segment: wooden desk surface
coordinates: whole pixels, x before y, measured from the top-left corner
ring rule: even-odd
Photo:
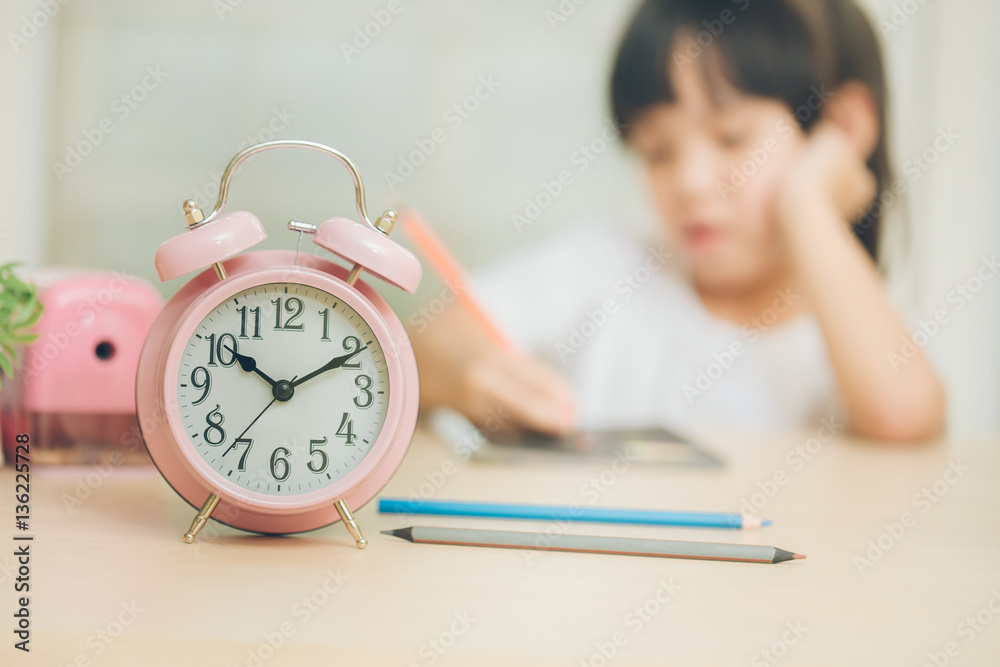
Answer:
[[[901,448],[833,440],[807,460],[794,451],[810,438],[808,433],[766,438],[713,438],[736,451],[725,470],[691,470],[572,464],[523,468],[460,462],[426,431],[419,431],[410,452],[385,493],[401,497],[422,490],[440,498],[735,510],[744,498],[766,503],[760,515],[774,519],[774,527],[748,532],[579,524],[563,531],[744,542],[777,546],[809,555],[804,561],[765,565],[416,545],[378,534],[379,530],[415,523],[539,530],[558,526],[530,522],[379,515],[373,502],[357,514],[371,545],[359,552],[341,525],[290,538],[254,537],[212,523],[191,547],[180,540],[194,513],[152,470],[80,468],[32,471],[31,655],[13,650],[13,470],[0,471],[3,554],[0,559],[1,664],[80,665],[510,665],[925,665],[982,665],[1000,665],[1000,442],[984,441]]]

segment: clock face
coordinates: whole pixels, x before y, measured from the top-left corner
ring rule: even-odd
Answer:
[[[340,480],[362,462],[378,438],[386,417],[390,389],[385,355],[371,328],[356,311],[328,292],[296,283],[269,283],[236,293],[209,313],[194,330],[183,351],[177,382],[177,401],[182,424],[193,448],[223,478],[250,491],[277,496],[292,496],[317,491]]]

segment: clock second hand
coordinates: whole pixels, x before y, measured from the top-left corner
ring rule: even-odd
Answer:
[[[275,396],[244,430],[233,442],[222,455],[223,457],[236,447],[236,442],[238,442],[270,407],[274,402],[278,400]],[[290,382],[294,382],[297,376],[294,376]]]

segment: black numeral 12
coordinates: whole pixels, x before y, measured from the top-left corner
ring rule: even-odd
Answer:
[[[276,308],[275,325],[273,330],[280,331],[303,331],[304,327],[303,323],[293,324],[302,314],[303,310],[303,302],[298,297],[290,297],[284,300],[284,311],[289,315],[282,326],[282,297],[270,301]]]

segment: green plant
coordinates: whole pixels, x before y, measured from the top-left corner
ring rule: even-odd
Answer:
[[[38,298],[36,287],[22,281],[13,271],[17,263],[10,263],[0,266],[0,368],[8,376],[13,376],[13,369],[17,362],[18,346],[30,344],[37,338],[36,334],[27,333],[29,329],[36,324],[42,313],[43,307]]]

